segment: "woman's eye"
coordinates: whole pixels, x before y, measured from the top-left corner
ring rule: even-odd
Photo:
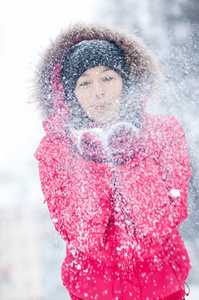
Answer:
[[[78,86],[83,87],[89,85],[91,83],[88,81],[87,81],[80,83],[80,85]]]
[[[113,80],[113,77],[109,76],[107,77],[106,77],[102,80],[105,81],[109,81]]]

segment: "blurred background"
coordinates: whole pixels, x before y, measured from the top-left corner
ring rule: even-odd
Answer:
[[[33,0],[5,0],[0,4],[0,76],[1,90],[0,129],[0,268],[0,300],[65,300],[70,298],[62,285],[61,276],[61,265],[65,255],[65,246],[63,242],[55,231],[50,219],[47,208],[43,201],[38,174],[37,163],[33,155],[40,141],[44,134],[41,123],[41,116],[32,98],[32,82],[39,55],[59,33],[61,29],[78,21],[89,23],[98,21],[107,24],[116,24],[143,38],[155,53],[160,61],[165,77],[162,95],[157,103],[148,103],[147,110],[156,113],[175,115],[185,130],[189,148],[192,173],[189,195],[189,214],[187,219],[180,227],[180,231],[185,241],[192,263],[192,269],[187,283],[191,286],[191,293],[189,299],[198,300],[199,290],[199,192],[198,186],[199,178],[199,30],[199,0],[91,0],[72,0]]]

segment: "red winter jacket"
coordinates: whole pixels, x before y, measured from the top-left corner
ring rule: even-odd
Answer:
[[[85,160],[79,155],[73,155],[71,142],[67,135],[67,131],[63,126],[65,122],[64,109],[43,123],[46,134],[37,150],[35,155],[39,162],[39,169],[43,193],[47,202],[51,217],[55,227],[67,244],[66,258],[62,267],[62,276],[63,282],[71,294],[83,299],[118,299],[162,299],[181,289],[188,274],[190,267],[189,259],[183,242],[176,227],[187,217],[187,195],[190,172],[187,148],[184,132],[174,117],[145,114],[142,132],[142,142],[145,146],[145,151],[135,157],[126,164],[113,166],[109,163],[98,163]]]
[[[35,154],[39,164],[39,169],[42,188],[55,228],[66,242],[66,257],[62,266],[62,276],[63,282],[71,295],[72,299],[105,300],[152,300],[163,299],[182,300],[184,296],[183,286],[190,269],[190,261],[182,239],[178,231],[178,226],[187,216],[187,198],[189,178],[191,176],[188,157],[188,151],[184,131],[174,117],[166,116],[159,116],[143,113],[141,136],[136,149],[134,157],[127,162],[119,165],[108,162],[95,162],[86,160],[76,151],[75,146],[69,136],[68,125],[68,115],[70,107],[63,102],[64,93],[59,74],[61,57],[69,47],[78,41],[97,38],[116,42],[124,49],[132,68],[132,75],[140,80],[141,92],[152,98],[160,79],[160,75],[155,58],[139,38],[110,29],[86,26],[80,25],[62,34],[46,53],[43,63],[38,72],[38,79],[36,89],[39,99],[50,117],[43,124],[46,134],[42,140]]]

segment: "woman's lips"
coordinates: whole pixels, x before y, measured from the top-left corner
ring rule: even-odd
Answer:
[[[108,103],[100,103],[93,105],[92,108],[99,110],[103,110],[109,107],[111,105]]]

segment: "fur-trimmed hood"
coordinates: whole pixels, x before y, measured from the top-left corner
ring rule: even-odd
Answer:
[[[135,79],[138,84],[140,92],[148,98],[151,99],[155,98],[161,86],[163,76],[159,68],[158,62],[152,51],[148,49],[145,43],[140,38],[133,34],[128,33],[115,26],[105,26],[97,24],[86,25],[84,24],[76,24],[63,31],[41,56],[41,58],[35,72],[34,91],[35,97],[41,108],[46,118],[54,114],[54,102],[55,96],[52,84],[52,76],[66,51],[75,44],[81,41],[86,40],[99,39],[109,41],[115,41],[119,46],[123,48],[127,62],[128,62],[133,79]]]

